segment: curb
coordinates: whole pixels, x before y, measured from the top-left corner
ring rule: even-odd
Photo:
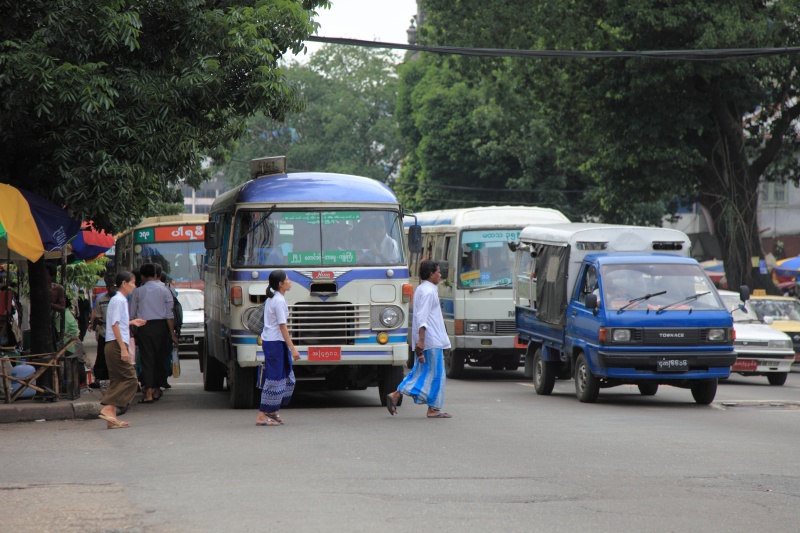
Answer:
[[[0,424],[9,423],[55,420],[86,419],[93,419],[97,418],[101,408],[100,403],[95,401],[80,401],[74,402],[64,401],[49,403],[27,403],[0,404]]]

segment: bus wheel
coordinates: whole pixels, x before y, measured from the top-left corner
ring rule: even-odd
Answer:
[[[378,388],[381,405],[385,407],[386,405],[386,395],[397,390],[398,387],[404,376],[403,367],[401,366],[392,366],[388,367],[379,368],[378,384]],[[400,405],[399,401],[396,405]]]
[[[229,362],[230,371],[229,375],[230,379],[231,392],[230,397],[230,407],[234,409],[249,409],[254,407],[254,403],[256,399],[255,390],[255,384],[256,368],[242,368],[238,363],[234,357]]]
[[[691,393],[697,404],[703,405],[707,405],[711,403],[716,395],[717,387],[717,379],[712,379],[710,380],[705,380],[694,382],[691,386]]]
[[[550,395],[554,387],[556,375],[556,365],[551,362],[547,362],[543,360],[541,347],[536,349],[533,361],[533,382],[535,391],[539,395]]]
[[[449,378],[459,378],[462,376],[464,368],[464,356],[455,352],[453,349],[444,350],[444,360],[446,375]]]
[[[654,396],[657,392],[659,387],[659,383],[653,383],[647,382],[649,383],[641,383],[637,385],[641,395],[646,396]]]
[[[593,375],[588,365],[585,354],[580,354],[577,360],[575,374],[576,395],[579,401],[583,403],[593,403],[597,400],[599,393],[599,381],[597,377]]]
[[[209,345],[204,343],[201,357],[203,372],[203,383],[205,391],[222,391],[226,374],[224,366],[210,353]]]
[[[771,373],[767,376],[769,384],[775,386],[780,386],[784,385],[787,379],[788,373]]]

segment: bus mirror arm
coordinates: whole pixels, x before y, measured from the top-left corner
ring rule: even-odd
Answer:
[[[214,221],[210,221],[205,224],[204,237],[204,244],[205,248],[209,250],[213,250],[218,249],[220,244],[218,237],[218,223]]]

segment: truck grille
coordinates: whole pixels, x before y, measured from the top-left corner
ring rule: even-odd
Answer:
[[[644,345],[655,346],[667,346],[696,345],[705,341],[706,336],[705,331],[695,328],[645,328],[643,338]]]
[[[289,307],[288,328],[293,341],[296,345],[303,346],[324,344],[353,345],[360,331],[370,329],[370,311],[368,305],[357,305],[347,302],[301,302]]]
[[[516,325],[514,320],[496,320],[495,323],[495,334],[502,335],[516,335]]]

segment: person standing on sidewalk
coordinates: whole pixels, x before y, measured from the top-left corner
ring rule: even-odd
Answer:
[[[115,284],[117,291],[112,298],[107,309],[107,325],[105,351],[106,362],[108,366],[110,381],[109,387],[100,402],[103,406],[98,417],[107,422],[107,429],[127,428],[131,424],[119,420],[116,415],[118,409],[126,409],[135,396],[137,388],[137,381],[132,358],[127,346],[130,342],[129,326],[132,324],[141,327],[145,325],[145,321],[141,319],[130,320],[129,315],[127,296],[132,293],[135,287],[135,277],[129,272],[122,272],[116,275]]]
[[[416,357],[415,364],[411,371],[400,384],[397,390],[387,395],[387,408],[392,415],[397,414],[397,405],[401,398],[401,394],[412,397],[417,404],[428,404],[427,418],[452,418],[450,414],[442,411],[445,388],[445,371],[442,351],[451,347],[445,328],[438,296],[438,285],[441,280],[441,271],[437,262],[426,260],[420,264],[419,272],[421,281],[414,294],[412,320],[412,340]]]
[[[288,317],[288,307],[284,295],[292,286],[284,270],[275,270],[270,273],[264,312],[264,325],[261,336],[264,359],[262,374],[262,392],[259,410],[255,425],[264,426],[278,426],[283,424],[282,418],[278,413],[279,409],[289,403],[295,386],[295,379],[291,362],[298,360],[300,356],[292,341],[287,327]]]
[[[149,263],[141,266],[142,286],[135,289],[131,299],[130,309],[132,317],[144,319],[147,323],[136,331],[136,342],[141,358],[141,377],[143,397],[139,402],[147,404],[159,399],[163,393],[162,388],[166,383],[166,368],[164,364],[165,350],[171,339],[177,347],[178,339],[174,332],[173,313],[173,300],[170,291],[162,284],[157,276],[155,264]]]
[[[100,381],[105,381],[109,379],[109,375],[105,357],[106,329],[106,315],[108,304],[116,292],[115,281],[113,276],[109,274],[104,279],[107,289],[107,291],[96,298],[90,321],[90,329],[94,330],[97,343],[97,353],[93,368],[94,381],[89,387],[98,389],[101,388]]]

